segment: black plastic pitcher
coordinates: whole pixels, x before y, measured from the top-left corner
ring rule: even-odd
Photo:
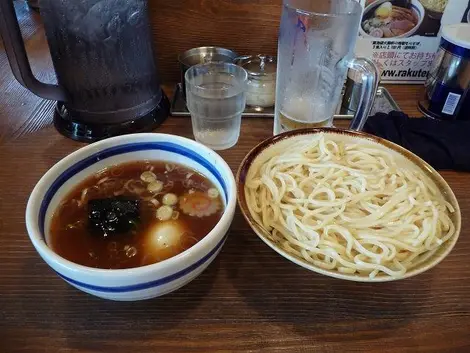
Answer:
[[[12,70],[17,80],[30,91],[43,98],[58,101],[54,117],[54,122],[57,129],[65,135],[78,140],[91,141],[126,133],[151,130],[161,123],[168,115],[169,103],[160,86],[152,43],[147,0],[40,0],[40,10],[57,78],[58,85],[45,84],[37,80],[32,73],[16,17],[12,0],[1,1],[0,2],[0,30]]]

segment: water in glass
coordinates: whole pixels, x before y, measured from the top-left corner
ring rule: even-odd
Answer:
[[[227,63],[208,63],[194,66],[186,72],[186,92],[187,106],[190,111],[194,136],[197,141],[215,150],[227,149],[235,145],[239,137],[241,121],[241,116],[246,104],[245,92],[245,86],[247,75],[244,69],[233,64]]]

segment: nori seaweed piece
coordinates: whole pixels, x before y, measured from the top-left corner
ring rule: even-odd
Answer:
[[[113,198],[88,200],[88,225],[91,230],[92,231],[103,236],[126,233],[133,229],[140,220],[139,207],[139,201],[137,200],[124,197],[117,197]]]

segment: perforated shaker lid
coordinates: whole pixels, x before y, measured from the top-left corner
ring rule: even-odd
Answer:
[[[453,44],[461,47],[466,49],[470,49],[470,23],[460,23],[458,24],[444,25],[442,32],[442,38]]]

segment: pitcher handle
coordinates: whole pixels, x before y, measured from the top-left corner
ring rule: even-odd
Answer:
[[[362,88],[358,106],[353,119],[349,127],[350,130],[361,131],[369,116],[371,110],[373,106],[379,83],[379,73],[376,66],[372,60],[365,58],[354,58],[350,64],[350,69],[360,72],[362,77]]]
[[[36,78],[32,72],[27,55],[24,43],[15,11],[13,0],[2,1],[0,3],[0,32],[12,71],[15,77],[21,85],[28,89],[33,93],[43,98],[52,100],[65,101],[66,97],[65,91],[57,85],[43,83]]]

